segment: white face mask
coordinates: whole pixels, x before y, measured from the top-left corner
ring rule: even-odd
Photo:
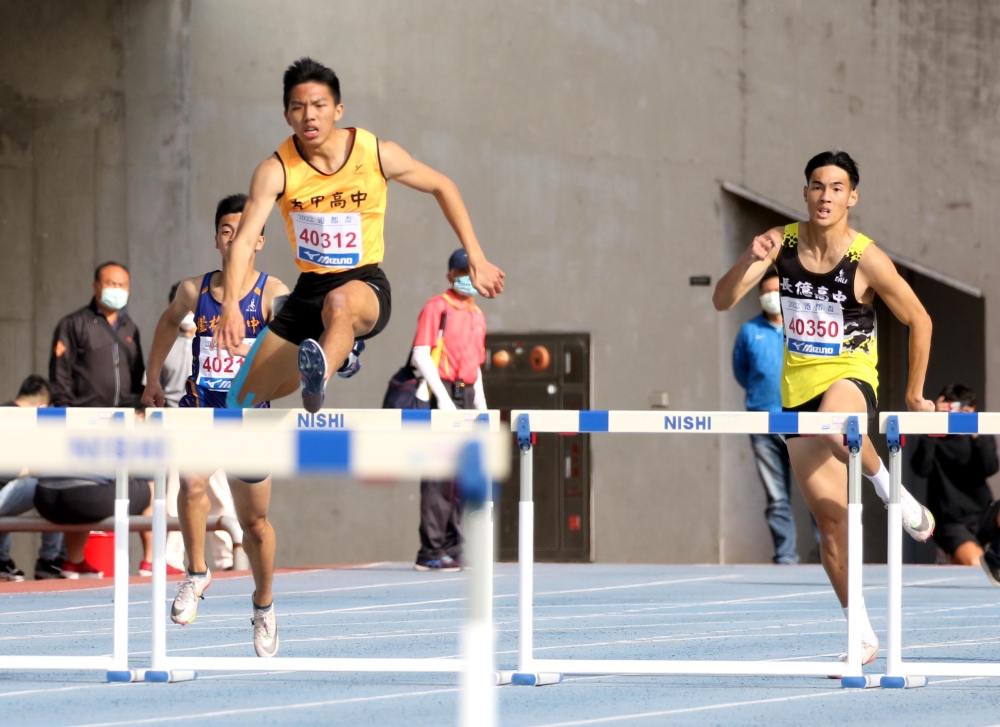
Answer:
[[[772,291],[761,295],[759,299],[761,306],[765,313],[772,315],[777,315],[781,313],[780,293],[776,291]]]
[[[120,288],[103,288],[100,299],[101,304],[106,308],[117,311],[125,307],[127,303],[129,295],[128,291]]]
[[[181,331],[188,332],[192,331],[196,328],[195,321],[195,317],[193,312],[189,312],[182,320],[179,327]]]

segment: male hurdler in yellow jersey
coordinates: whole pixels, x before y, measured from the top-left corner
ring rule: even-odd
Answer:
[[[786,348],[781,379],[784,411],[867,412],[872,432],[877,400],[877,329],[873,304],[876,293],[910,331],[907,406],[914,411],[933,411],[935,406],[922,395],[930,345],[932,322],[915,294],[872,240],[848,226],[848,211],[857,201],[859,176],[856,162],[845,152],[824,152],[810,159],[805,171],[807,184],[803,192],[809,215],[808,221],[775,228],[755,238],[749,248],[718,283],[712,300],[717,310],[730,310],[774,265],[778,274]],[[847,607],[847,449],[840,436],[802,437],[788,435],[788,454],[804,497],[819,526],[821,560],[842,606]],[[904,490],[902,506],[904,529],[917,540],[925,540],[933,534],[934,522],[929,512]],[[889,475],[867,436],[863,439],[862,469],[884,501],[888,501]],[[878,641],[863,613],[862,653],[866,664],[877,657]]]
[[[279,314],[246,355],[245,364],[230,390],[227,405],[248,407],[261,400],[272,400],[293,392],[302,383],[303,405],[312,412],[323,404],[331,362],[345,378],[356,372],[364,340],[379,333],[389,321],[391,298],[389,283],[379,266],[386,252],[383,231],[388,179],[433,195],[469,256],[471,282],[487,298],[502,293],[504,273],[486,260],[457,187],[446,176],[415,160],[394,143],[380,140],[364,129],[336,127],[344,112],[337,74],[309,58],[299,59],[286,70],[283,81],[284,117],[294,133],[254,173],[243,221],[224,266],[225,284],[222,318],[216,334],[216,346],[243,354],[243,323],[238,311],[238,285],[244,275],[253,242],[252,230],[261,226],[277,201],[301,277]]]

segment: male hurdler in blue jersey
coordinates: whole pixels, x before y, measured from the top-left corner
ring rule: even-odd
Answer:
[[[216,271],[181,281],[173,300],[158,322],[150,354],[143,402],[148,406],[162,407],[165,401],[159,378],[164,361],[177,338],[179,325],[193,312],[196,332],[192,345],[193,355],[181,407],[225,408],[227,393],[243,362],[243,357],[210,347],[220,317],[223,288],[222,272]],[[267,518],[271,486],[270,476],[253,482],[228,476],[237,516],[244,533],[243,547],[251,564],[255,583],[253,602],[254,647],[259,656],[274,656],[278,651],[278,638],[271,591],[275,541],[273,530]],[[180,585],[170,616],[178,624],[185,625],[195,619],[199,600],[212,579],[204,558],[205,530],[210,504],[207,492],[209,476],[186,474],[181,476],[181,487],[178,497],[178,514],[189,563],[187,577]],[[246,334],[245,343],[251,344],[275,315],[277,304],[290,291],[280,280],[255,270],[255,253],[242,284],[240,303]],[[241,193],[224,198],[218,205],[215,217],[215,245],[224,258],[236,234],[247,197]],[[263,247],[265,239],[262,234],[258,237],[255,252]],[[270,406],[267,401],[257,406]]]

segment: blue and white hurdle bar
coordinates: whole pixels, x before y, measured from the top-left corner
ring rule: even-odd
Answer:
[[[510,418],[520,451],[521,487],[519,510],[519,617],[518,670],[512,676],[512,684],[537,686],[558,683],[564,674],[587,675],[759,675],[840,677],[843,687],[860,688],[879,686],[879,675],[863,675],[861,659],[861,624],[857,618],[862,600],[861,444],[868,420],[865,413],[782,413],[683,411],[594,411],[514,410]],[[534,555],[533,452],[532,433],[759,434],[842,434],[849,449],[848,480],[848,603],[847,664],[840,661],[792,660],[773,661],[536,659],[533,654],[533,577]]]
[[[938,662],[903,662],[902,657],[902,525],[901,510],[902,448],[906,434],[929,434],[934,435],[963,434],[1000,435],[1000,413],[905,412],[880,414],[879,431],[885,434],[889,450],[890,492],[888,515],[887,565],[888,573],[887,652],[887,674],[880,680],[883,688],[909,688],[926,686],[929,676],[954,677],[1000,677],[1000,663]]]
[[[0,670],[92,670],[106,672],[109,678],[130,680],[134,678],[128,667],[128,573],[129,565],[128,542],[128,470],[122,467],[115,467],[116,493],[114,518],[115,540],[115,568],[113,622],[113,654],[96,656],[0,655]],[[83,434],[89,431],[132,430],[135,419],[133,409],[97,408],[78,409],[9,407],[0,409],[0,432],[4,433],[0,457],[4,465],[0,471],[17,472],[29,464],[28,457],[21,458],[21,448],[13,440],[24,434],[31,442],[30,449],[37,450],[40,440],[48,442],[56,429]],[[116,576],[120,573],[124,574],[123,579]],[[43,461],[47,469],[53,469]]]
[[[349,432],[366,435],[362,441],[371,451],[354,453],[382,466],[390,465],[396,453],[394,439],[417,436],[424,438],[416,451],[421,461],[394,466],[393,478],[425,476],[434,480],[452,477],[460,440],[451,435],[487,431],[500,438],[500,412],[378,409],[327,409],[313,415],[301,409],[251,409],[239,410],[173,408],[146,410],[147,425],[172,432],[213,433],[212,437],[249,428],[277,433],[297,430],[306,437],[331,432]],[[153,542],[152,648],[150,669],[142,674],[146,681],[181,681],[189,679],[198,671],[219,670],[260,670],[262,661],[256,657],[175,657],[166,655],[166,573],[165,552],[166,530],[165,472],[161,470],[154,479]],[[461,660],[441,658],[299,658],[278,656],[268,661],[268,668],[292,671],[366,672],[463,672]],[[485,610],[483,620],[492,625],[493,540],[492,498],[488,498],[482,515],[472,510],[467,516],[467,542],[470,549],[480,548],[482,565],[471,569],[471,578],[489,593],[477,607]],[[386,473],[370,467],[353,470],[354,475],[386,479]],[[243,461],[233,472],[280,472],[266,466],[253,467]],[[498,460],[492,462],[494,474],[510,469]],[[492,630],[485,636],[492,654]],[[435,473],[429,466],[432,461],[440,469]],[[476,529],[477,518],[484,518],[480,528]],[[498,673],[493,681],[505,681]],[[211,472],[217,467],[201,468]]]
[[[117,473],[114,652],[110,657],[0,656],[0,669],[106,669],[110,680],[134,681],[139,671],[148,682],[193,679],[195,669],[260,670],[260,658],[168,658],[165,653],[165,474],[171,467],[186,472],[225,469],[240,472],[268,472],[277,477],[348,476],[380,480],[457,478],[470,505],[468,548],[472,565],[470,615],[462,632],[463,658],[364,659],[275,657],[266,666],[280,671],[431,672],[462,673],[462,725],[494,724],[495,707],[491,612],[492,586],[486,541],[490,541],[486,503],[491,499],[492,482],[505,479],[509,471],[509,435],[499,431],[499,415],[491,411],[489,428],[474,414],[435,412],[403,425],[404,414],[397,411],[325,411],[339,429],[297,429],[299,412],[248,414],[246,423],[231,412],[200,414],[212,421],[211,435],[193,423],[197,415],[177,414],[175,410],[150,411],[146,425],[136,428],[131,410],[13,410],[3,421],[4,445],[0,450],[0,471],[69,472],[96,474]],[[152,669],[129,670],[127,660],[127,473],[155,474],[154,499],[154,552]],[[247,432],[253,430],[255,447],[246,448]],[[393,430],[392,414],[398,423]]]

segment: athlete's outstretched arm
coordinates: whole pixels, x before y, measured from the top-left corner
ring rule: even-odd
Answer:
[[[750,246],[740,257],[734,265],[717,283],[713,296],[713,304],[718,311],[730,310],[752,289],[758,284],[767,270],[774,262],[779,252],[783,236],[783,228],[778,227],[770,230],[754,238]]]
[[[414,159],[396,143],[379,140],[379,153],[384,175],[414,189],[434,195],[446,218],[458,237],[469,258],[471,281],[478,292],[488,298],[495,297],[503,292],[504,274],[499,268],[487,261],[476,237],[469,215],[456,185],[446,176]]]
[[[873,244],[869,244],[861,258],[858,269],[874,290],[900,322],[909,327],[909,371],[906,395],[906,405],[912,411],[935,411],[934,403],[924,398],[923,391],[932,335],[932,320],[910,286],[897,272],[894,265],[887,255]]]
[[[232,355],[244,355],[248,349],[243,344],[245,326],[239,307],[241,287],[249,268],[250,262],[269,214],[277,198],[284,189],[284,171],[280,161],[272,156],[257,166],[252,178],[249,196],[244,208],[238,230],[229,247],[228,254],[223,254],[223,279],[224,291],[222,305],[221,319],[216,329],[213,345],[220,350],[224,349]]]
[[[178,336],[179,326],[186,315],[194,310],[197,305],[199,278],[190,278],[182,281],[177,290],[174,299],[161,316],[157,324],[149,356],[146,377],[147,382],[142,397],[142,402],[148,406],[161,408],[164,404],[164,395],[160,380],[161,373],[164,362]]]

